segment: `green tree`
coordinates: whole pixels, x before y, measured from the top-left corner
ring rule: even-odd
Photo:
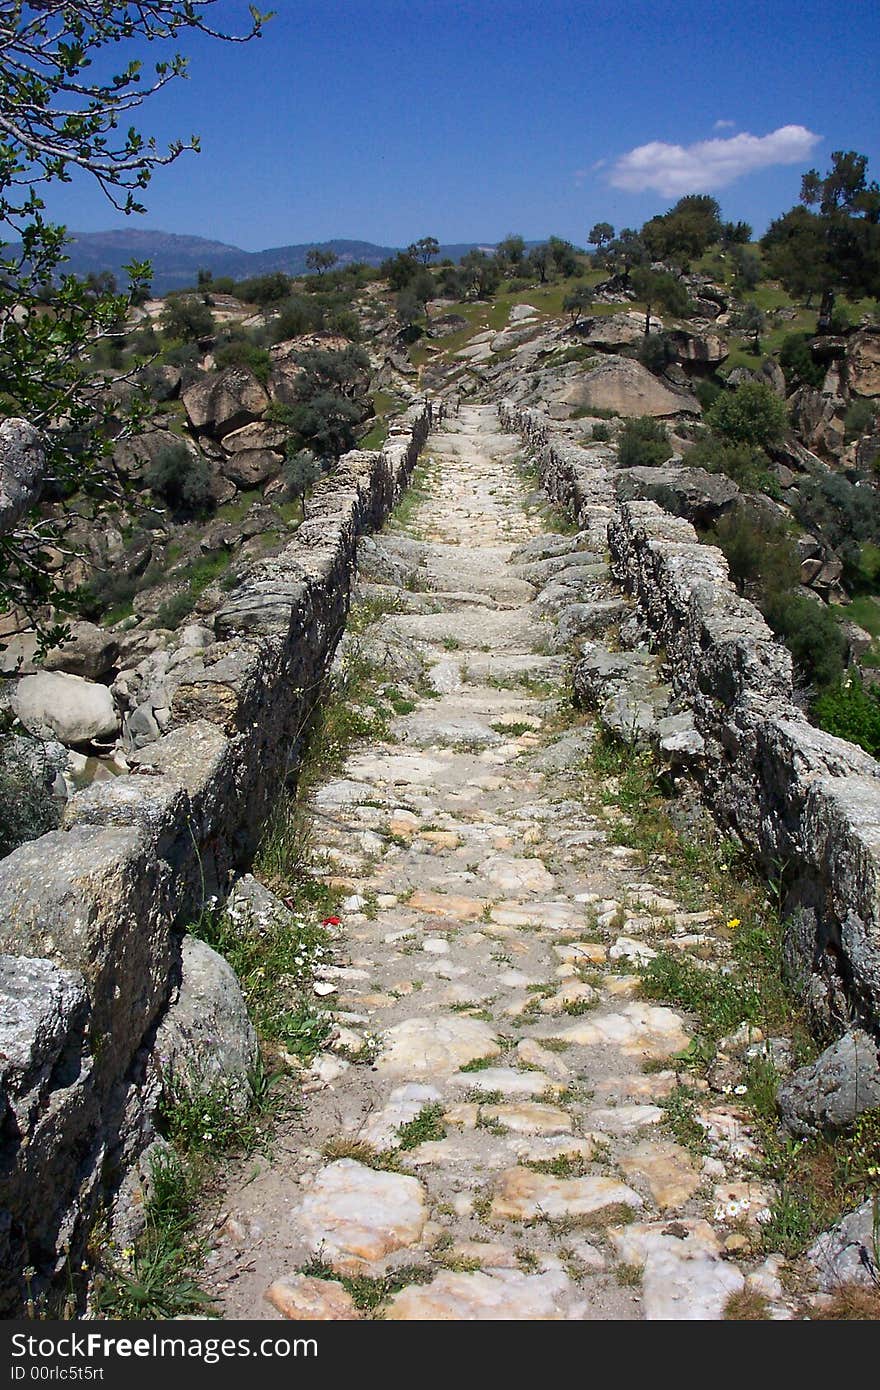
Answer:
[[[155,459],[148,464],[144,471],[144,481],[147,487],[160,496],[175,513],[196,514],[205,510],[211,503],[211,477],[207,462],[199,455],[193,456],[182,441],[162,450]]]
[[[585,283],[576,286],[563,300],[563,309],[570,314],[572,326],[577,326],[582,316],[586,314],[592,306],[594,297],[592,289]]]
[[[665,425],[652,417],[644,416],[626,421],[620,434],[619,443],[619,463],[622,468],[639,467],[655,467],[660,465],[672,456],[673,451]]]
[[[769,386],[762,382],[751,380],[743,382],[732,391],[723,391],[706,413],[705,418],[710,428],[732,443],[748,445],[766,449],[781,442],[789,422],[785,406]]]
[[[614,239],[614,229],[613,225],[607,222],[597,222],[591,229],[589,233],[588,240],[589,244],[595,246],[598,250],[602,250],[606,246]]]
[[[424,266],[428,266],[439,254],[440,248],[439,243],[434,237],[423,237],[409,246],[407,254]]]
[[[339,259],[338,255],[330,249],[315,247],[306,252],[306,265],[308,269],[322,276],[336,265]]]
[[[305,520],[305,499],[310,489],[321,474],[320,465],[310,449],[296,449],[287,459],[282,471],[287,494],[292,500],[300,502],[302,520]]]
[[[650,321],[653,308],[660,307],[670,314],[677,316],[684,315],[689,308],[689,297],[686,286],[674,276],[666,272],[655,271],[646,266],[636,266],[630,277],[630,285],[637,298],[646,304],[646,312],[644,332],[646,338],[650,331]]]
[[[175,140],[164,150],[135,129],[132,112],[170,83],[186,75],[188,61],[179,54],[157,61],[149,74],[140,57],[125,57],[153,42],[173,40],[185,30],[243,42],[259,34],[265,17],[252,8],[250,31],[237,37],[212,28],[207,19],[213,0],[162,0],[134,5],[87,0],[74,4],[45,0],[41,5],[14,3],[0,5],[0,229],[19,240],[0,245],[0,414],[23,416],[44,433],[48,479],[55,494],[106,492],[106,482],[98,463],[119,433],[115,401],[98,398],[81,366],[92,344],[122,319],[149,279],[149,266],[138,262],[127,268],[133,289],[126,295],[93,293],[64,271],[66,230],[45,220],[42,187],[71,181],[75,169],[95,180],[114,207],[127,214],[144,211],[139,199],[156,169],[199,147],[197,140]],[[33,517],[0,539],[0,609],[20,603],[40,625],[43,603],[50,597],[57,608],[68,600],[55,590],[47,570],[47,546],[58,533],[49,522]],[[58,629],[43,636],[57,641]]]
[[[522,269],[526,258],[525,242],[523,237],[515,234],[508,234],[496,247],[495,252],[496,258],[504,265],[505,269],[515,274]]]
[[[405,289],[409,283],[419,273],[419,264],[415,257],[407,252],[399,252],[395,257],[386,259],[380,266],[380,274],[383,279],[387,279],[392,290],[399,291]]]
[[[641,235],[650,256],[653,260],[668,261],[683,266],[704,253],[710,245],[719,240],[722,230],[719,204],[710,195],[689,195],[680,199],[667,213],[654,217],[643,225]]]

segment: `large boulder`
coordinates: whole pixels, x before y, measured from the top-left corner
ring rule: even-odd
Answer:
[[[25,420],[12,418],[0,423],[0,534],[10,529],[39,498],[45,475],[45,457],[39,432]]]
[[[671,345],[677,361],[693,365],[703,365],[715,368],[725,361],[729,354],[729,349],[725,340],[717,334],[699,334],[682,330],[674,330],[667,335],[667,340]]]
[[[46,671],[24,677],[17,683],[11,701],[14,714],[29,732],[40,738],[55,739],[66,745],[75,745],[114,738],[119,728],[119,718],[110,690],[106,687],[65,672]]]
[[[288,438],[289,432],[285,427],[265,421],[257,421],[244,426],[225,435],[223,439],[223,449],[230,453],[254,450],[272,450],[283,452]]]
[[[655,376],[635,360],[614,355],[608,357],[587,373],[576,377],[565,386],[561,398],[572,407],[614,411],[623,417],[670,417],[682,413],[700,416],[701,408],[696,398],[690,393],[673,388]]]
[[[142,433],[115,443],[112,456],[113,465],[117,473],[126,479],[135,480],[142,478],[145,471],[150,465],[156,462],[163,453],[173,449],[179,449],[183,441],[180,436],[165,428],[148,428]]]
[[[640,344],[645,335],[645,316],[642,312],[627,311],[619,313],[590,317],[584,320],[575,330],[579,340],[598,349],[612,351],[623,346]],[[650,333],[658,333],[662,331],[663,325],[661,319],[650,317]]]
[[[192,429],[209,433],[219,438],[259,418],[268,406],[269,398],[267,392],[252,372],[240,366],[234,366],[201,377],[184,391],[182,399]]]
[[[244,449],[230,455],[222,466],[223,476],[240,488],[247,489],[258,487],[277,475],[284,460],[281,454],[270,449],[261,448]]]
[[[98,681],[112,670],[118,659],[120,650],[117,637],[90,622],[78,621],[71,625],[69,639],[59,646],[51,649],[46,655],[44,665],[45,670],[67,672],[91,681]]]
[[[843,1283],[861,1283],[873,1288],[880,1284],[880,1253],[877,1240],[875,1199],[870,1198],[857,1209],[849,1213],[834,1227],[820,1235],[806,1255],[816,1270],[820,1287],[824,1292],[835,1292]]]
[[[837,412],[837,404],[834,398],[808,387],[801,387],[791,396],[790,406],[792,423],[809,448],[834,456],[840,455],[844,447],[844,424]]]
[[[783,1123],[795,1135],[806,1136],[829,1130],[841,1130],[852,1126],[862,1112],[880,1106],[880,1066],[876,1041],[865,1032],[853,1029],[825,1050],[814,1062],[797,1070],[778,1088],[777,1101]]]
[[[206,1091],[223,1090],[233,1108],[245,1108],[251,1097],[251,1076],[258,1057],[258,1045],[237,976],[226,960],[203,941],[193,936],[185,936],[182,947],[181,981],[177,999],[170,1006],[157,1031],[153,1054],[154,1063],[165,1088],[181,1087],[193,1095]]]

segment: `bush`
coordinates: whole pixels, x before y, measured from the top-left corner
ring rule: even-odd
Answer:
[[[742,383],[733,391],[723,391],[705,415],[706,422],[713,431],[732,443],[767,448],[781,441],[789,424],[785,405],[765,382],[747,381]]]
[[[161,321],[163,330],[168,337],[186,342],[195,342],[210,336],[214,330],[214,320],[209,308],[199,298],[186,296],[172,296],[166,302]]]
[[[745,444],[735,444],[708,432],[700,438],[686,456],[687,466],[700,467],[712,472],[723,473],[733,480],[743,491],[758,491],[772,494],[778,490],[778,485],[769,471],[769,459],[764,450]]]
[[[271,365],[271,356],[267,350],[246,337],[233,336],[215,348],[213,354],[216,367],[220,369],[232,366],[240,366],[248,368],[265,387],[268,382]]]
[[[356,440],[356,431],[361,419],[361,410],[351,401],[336,392],[328,390],[319,392],[306,402],[293,408],[291,414],[293,425],[299,435],[318,456],[337,458],[354,447]]]
[[[673,452],[665,425],[649,416],[626,421],[620,435],[619,462],[621,467],[656,467],[670,458]]]
[[[173,510],[188,513],[197,513],[207,509],[211,501],[211,475],[206,461],[200,456],[192,456],[184,443],[163,449],[144,471],[144,483],[161,497]]]
[[[6,856],[21,845],[57,828],[60,821],[60,803],[52,794],[52,785],[63,763],[63,759],[54,758],[39,740],[6,734],[0,737],[0,856]]]
[[[814,389],[820,389],[824,380],[825,368],[813,358],[809,346],[812,336],[807,333],[792,333],[785,336],[779,352],[778,360],[785,376],[787,386],[791,389],[804,384]]]
[[[262,307],[285,300],[290,294],[292,283],[290,277],[279,271],[245,280],[236,285],[234,291],[237,297],[247,302],[256,304]]]
[[[751,514],[739,506],[732,514],[722,517],[706,538],[721,549],[727,561],[731,577],[741,592],[750,592],[762,609],[776,595],[791,590],[799,581],[800,568],[796,547],[781,523],[774,523],[764,516]]]
[[[724,389],[718,382],[707,378],[696,381],[693,385],[693,391],[704,411],[708,410],[718,398]]]
[[[857,744],[874,757],[880,757],[880,696],[874,687],[865,688],[860,677],[855,673],[850,673],[839,682],[818,696],[814,704],[813,713],[818,725],[827,732]]]
[[[637,355],[638,361],[651,372],[658,374],[664,370],[670,358],[667,342],[664,335],[655,333],[643,336],[638,348]]]
[[[878,409],[877,404],[873,401],[863,398],[853,400],[847,409],[844,417],[845,439],[848,444],[872,429],[877,419]]]
[[[797,676],[801,683],[821,692],[840,681],[843,672],[846,644],[838,625],[828,607],[800,593],[789,591],[775,594],[765,603],[764,614],[774,633],[782,639],[792,655]]]
[[[594,442],[608,442],[610,439],[610,431],[607,425],[601,423],[592,426],[591,437]]]
[[[188,588],[171,597],[156,612],[155,627],[165,629],[176,629],[193,611],[195,604],[195,598]]]

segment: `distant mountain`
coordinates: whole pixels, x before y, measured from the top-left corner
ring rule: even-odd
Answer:
[[[122,286],[127,283],[124,267],[132,261],[150,261],[152,265],[152,290],[157,295],[194,285],[199,269],[210,270],[215,277],[230,276],[238,280],[277,271],[297,276],[306,272],[306,253],[315,247],[335,251],[342,265],[357,261],[376,266],[400,249],[357,240],[334,240],[283,246],[256,252],[247,252],[234,246],[200,237],[133,229],[120,229],[106,232],[73,233],[66,249],[68,261],[64,269],[79,276],[111,271]],[[473,248],[492,249],[492,244],[471,242],[440,246],[440,258],[458,260]]]

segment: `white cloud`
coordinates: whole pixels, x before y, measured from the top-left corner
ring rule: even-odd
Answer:
[[[713,125],[713,129],[718,130],[735,128],[737,122],[727,119],[717,119]]]
[[[805,160],[821,137],[799,125],[786,125],[760,138],[744,132],[731,137],[712,139],[685,146],[656,141],[637,147],[619,158],[610,170],[609,181],[614,187],[635,193],[654,189],[667,197],[724,188],[745,174],[777,164],[796,164]]]

